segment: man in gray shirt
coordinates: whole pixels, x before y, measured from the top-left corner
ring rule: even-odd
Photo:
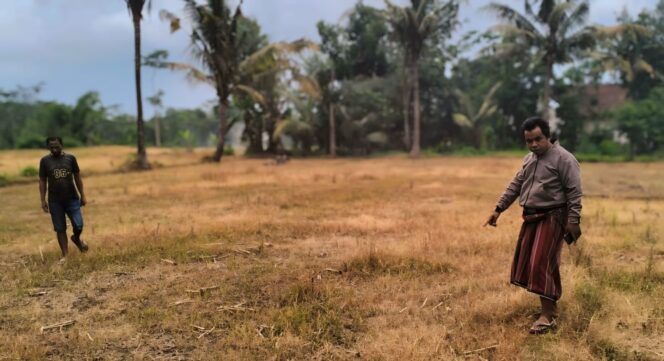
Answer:
[[[524,159],[523,165],[500,198],[494,211],[489,217],[485,225],[496,226],[499,216],[518,198],[523,210],[523,223],[518,239],[511,271],[511,283],[524,288],[540,296],[542,312],[531,328],[529,333],[538,334],[547,332],[555,328],[556,304],[561,295],[562,290],[559,271],[560,255],[563,240],[573,244],[581,235],[580,225],[582,193],[579,164],[575,157],[550,137],[549,124],[541,118],[535,117],[528,119],[523,123],[522,128],[526,143],[531,152]]]

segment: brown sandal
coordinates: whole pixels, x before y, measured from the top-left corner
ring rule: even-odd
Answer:
[[[531,327],[529,331],[530,334],[539,335],[554,331],[556,329],[557,325],[555,319],[554,319],[549,323],[541,323],[535,322]]]

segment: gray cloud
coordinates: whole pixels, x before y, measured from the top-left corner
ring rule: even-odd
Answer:
[[[135,107],[133,77],[133,30],[130,17],[124,2],[120,0],[91,1],[87,0],[35,0],[31,1],[4,1],[0,19],[0,89],[46,81],[46,86],[42,98],[72,103],[87,90],[99,90],[105,104],[119,104],[121,111],[132,113]],[[293,40],[303,37],[318,41],[315,24],[320,20],[336,23],[343,20],[343,15],[355,4],[355,0],[245,0],[243,8],[245,15],[255,17],[272,41]],[[156,0],[152,14],[146,16],[142,25],[143,52],[148,53],[156,49],[167,49],[176,61],[190,61],[187,52],[188,43],[187,24],[181,32],[170,34],[166,23],[159,21],[158,10],[164,8],[180,14],[183,6],[181,0]],[[196,107],[215,97],[213,91],[206,86],[189,84],[181,74],[144,69],[144,94],[149,95],[162,88],[166,93],[164,101],[168,107]],[[644,8],[653,8],[657,0],[592,0],[590,23],[605,24],[613,23],[617,14],[628,5],[632,15]],[[463,25],[458,34],[470,30],[483,30],[496,23],[496,18],[480,10],[489,0],[469,0],[462,5],[461,16]],[[382,7],[383,0],[364,0],[365,4]],[[402,4],[407,0],[394,1]],[[515,1],[501,1],[506,4]]]

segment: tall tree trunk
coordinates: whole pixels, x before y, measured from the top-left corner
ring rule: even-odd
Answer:
[[[333,66],[331,70],[331,77],[329,85],[331,96],[330,94],[329,111],[329,155],[332,157],[336,157],[336,126],[333,96],[333,90],[331,90],[334,84],[335,78],[335,71]]]
[[[259,136],[261,149],[261,153],[278,154],[280,151],[281,139],[274,139],[274,134],[281,115],[276,95],[269,91],[267,98],[268,100],[266,105],[267,109],[267,115],[261,119],[260,132]],[[263,135],[265,131],[268,136],[268,140],[267,149],[263,150]]]
[[[266,132],[269,138],[267,152],[271,154],[277,154],[279,150],[279,146],[281,143],[281,138],[276,139],[275,140],[273,136],[276,129],[276,125],[280,116],[279,112],[278,111],[271,112],[266,122],[265,122],[261,132],[261,143],[262,141],[263,132]]]
[[[161,147],[161,137],[160,120],[159,115],[156,111],[155,114],[154,118],[155,122],[155,125],[154,123],[155,129],[155,143],[156,147]]]
[[[636,149],[636,145],[634,141],[630,138],[629,140],[629,144],[628,151],[629,149],[628,157],[627,161],[633,161],[635,157]]]
[[[419,79],[418,62],[413,60],[411,67],[411,72],[413,103],[413,141],[410,156],[415,157],[419,156],[420,152],[420,132],[421,128],[420,109],[419,84]]]
[[[246,154],[255,155],[259,155],[263,153],[262,142],[262,127],[259,123],[259,118],[258,120],[255,116],[251,117],[250,112],[245,112],[244,120],[245,124],[245,133],[249,140],[249,145],[246,151]]]
[[[476,125],[475,132],[475,138],[476,148],[479,150],[485,150],[486,148],[486,144],[485,129],[484,125]]]
[[[546,67],[545,80],[543,85],[542,110],[542,115],[543,119],[549,121],[549,111],[550,107],[549,105],[551,94],[551,83],[553,76],[553,60],[551,56],[546,56]]]
[[[135,45],[135,80],[137,104],[137,164],[136,164],[139,169],[149,169],[150,167],[147,158],[144,136],[144,127],[142,103],[141,80],[141,41],[140,18],[140,14],[133,14],[134,35]]]
[[[219,116],[218,143],[214,154],[212,160],[216,162],[220,162],[224,152],[225,143],[226,127],[227,120],[226,117],[227,104],[226,103],[225,97],[219,96],[219,110],[218,108]]]
[[[336,157],[336,126],[335,122],[334,103],[330,103],[329,106],[329,149],[331,157]]]
[[[411,85],[409,70],[409,66],[405,64],[404,68],[403,81],[403,92],[402,96],[403,104],[404,128],[404,145],[406,150],[410,150],[411,146],[410,122],[409,119],[410,112],[411,96],[412,92]]]

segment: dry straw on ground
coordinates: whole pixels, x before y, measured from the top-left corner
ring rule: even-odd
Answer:
[[[563,295],[558,333],[537,338],[526,333],[538,306],[535,297],[508,284],[507,278],[520,217],[516,206],[501,217],[497,230],[481,226],[502,190],[519,165],[519,158],[429,158],[417,160],[394,157],[377,159],[333,160],[295,160],[278,167],[261,160],[224,159],[223,163],[164,168],[142,173],[99,174],[85,178],[90,203],[84,210],[90,253],[73,254],[64,266],[57,263],[58,251],[48,216],[40,212],[36,184],[0,188],[0,282],[0,348],[3,359],[320,360],[658,360],[664,359],[664,243],[664,221],[664,164],[582,164],[586,194],[583,223],[584,235],[578,247],[563,249]],[[40,333],[40,327],[70,320],[75,323]],[[81,151],[81,163],[92,167]]]

